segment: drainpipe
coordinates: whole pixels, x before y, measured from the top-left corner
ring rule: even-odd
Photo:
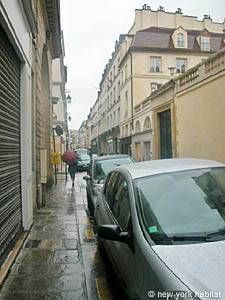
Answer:
[[[133,99],[133,68],[132,53],[130,52],[131,68],[131,122],[132,120],[131,125],[132,123],[131,130],[132,128],[131,135],[131,155],[132,153],[132,138],[134,127],[134,114]]]

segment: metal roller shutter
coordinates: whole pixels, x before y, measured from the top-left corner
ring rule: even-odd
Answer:
[[[5,256],[13,245],[19,232],[21,231],[22,225],[21,183],[21,170],[20,147],[20,62],[2,27],[0,25],[0,266]]]

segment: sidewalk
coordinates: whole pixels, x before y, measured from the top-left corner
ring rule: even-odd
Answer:
[[[77,174],[75,185],[75,189],[71,189],[71,182],[65,183],[65,180],[58,180],[58,184],[48,191],[46,199],[46,206],[35,212],[33,226],[14,264],[8,277],[0,290],[0,299],[8,300],[47,299],[57,300],[58,299],[94,299],[112,299],[110,293],[105,276],[105,269],[97,251],[96,242],[93,230],[86,213],[86,197],[85,184],[82,178],[83,174]]]

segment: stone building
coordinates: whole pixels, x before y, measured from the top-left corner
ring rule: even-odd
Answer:
[[[24,232],[30,229],[33,221],[33,210],[37,203],[41,206],[42,198],[42,188],[51,172],[50,159],[50,139],[52,131],[52,76],[51,71],[52,59],[59,57],[61,53],[60,34],[60,9],[58,0],[35,1],[15,0],[0,0],[0,122],[0,210],[1,214],[0,227],[0,267],[11,252],[10,258],[14,258],[25,236]],[[7,271],[5,264],[0,270],[0,284]],[[6,265],[10,266],[11,261]]]
[[[225,48],[217,53],[173,80],[165,84],[161,88],[148,98],[152,119],[153,137],[152,144],[153,157],[154,159],[174,157],[193,157],[209,159],[225,162],[225,144],[224,135],[225,121],[223,116],[225,109],[224,97],[225,89],[224,83],[225,77]]]
[[[67,116],[67,98],[71,98],[66,96],[65,87],[67,80],[67,68],[64,64],[64,60],[65,52],[64,45],[63,32],[61,32],[61,44],[62,52],[59,58],[55,58],[52,62],[52,91],[53,113],[53,118],[52,123],[53,127],[52,134],[52,141],[51,150],[58,153],[63,154],[67,149],[69,145],[68,119]],[[60,169],[62,168],[62,165],[59,165]]]
[[[224,23],[213,22],[209,15],[205,15],[201,21],[196,17],[183,15],[181,9],[177,9],[176,13],[166,12],[161,5],[157,11],[152,10],[149,6],[145,5],[142,8],[135,11],[135,17],[133,25],[127,34],[120,35],[119,40],[115,43],[115,48],[104,70],[100,84],[98,96],[89,116],[89,120],[92,130],[92,144],[98,145],[99,152],[112,153],[119,152],[132,154],[138,160],[150,160],[152,156],[151,138],[152,140],[151,115],[149,112],[149,104],[146,98],[153,92],[169,80],[179,75],[199,63],[213,53],[221,49],[224,45],[223,37]]]
[[[0,266],[2,265],[11,249],[15,244],[22,231],[30,229],[33,219],[32,184],[32,129],[32,81],[33,77],[32,62],[32,35],[37,29],[35,23],[33,7],[20,1],[13,1],[1,0],[0,5],[0,115],[0,217]],[[2,279],[2,272],[0,275],[0,283]]]
[[[60,4],[59,0],[47,0],[45,1],[33,1],[35,12],[37,31],[33,39],[33,54],[34,60],[33,64],[34,68],[33,89],[34,87],[33,100],[33,180],[33,197],[36,199],[37,205],[41,205],[44,196],[44,192],[47,182],[52,177],[52,168],[50,159],[51,149],[52,127],[52,113],[53,109],[52,96],[52,60],[60,57],[62,52],[61,41],[60,12]]]

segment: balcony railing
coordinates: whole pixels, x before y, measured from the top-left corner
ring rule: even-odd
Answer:
[[[177,91],[180,91],[185,89],[189,87],[194,84],[195,84],[204,80],[208,77],[216,74],[221,71],[225,69],[225,48],[224,48],[218,52],[207,59],[203,62],[197,65],[186,72],[182,75],[178,77],[176,81],[177,83]]]

